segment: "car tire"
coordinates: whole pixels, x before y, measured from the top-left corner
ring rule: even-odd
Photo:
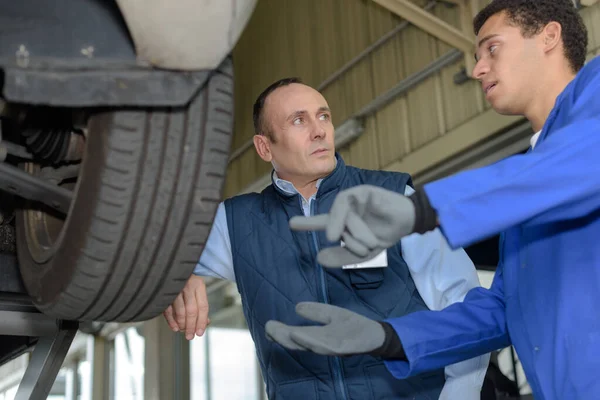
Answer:
[[[181,291],[198,261],[210,230],[216,209],[221,199],[233,128],[233,68],[229,57],[185,107],[162,109],[113,109],[94,112],[87,122],[86,146],[76,183],[73,201],[54,242],[50,245],[38,238],[53,217],[52,212],[32,209],[18,211],[16,220],[17,252],[23,282],[34,303],[42,312],[56,318],[81,321],[128,322],[148,320],[162,313]]]

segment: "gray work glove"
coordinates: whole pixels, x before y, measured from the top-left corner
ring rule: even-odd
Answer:
[[[382,188],[370,185],[361,185],[340,192],[335,199],[329,213],[308,217],[293,217],[289,222],[291,230],[325,230],[328,240],[332,242],[343,240],[345,247],[333,247],[324,249],[319,252],[317,259],[320,264],[327,267],[341,267],[345,265],[365,262],[375,257],[385,249],[393,246],[402,238],[412,233],[415,223],[415,208],[413,202],[405,196]]]
[[[268,338],[291,350],[305,350],[324,355],[344,356],[371,353],[382,347],[386,339],[386,335],[381,323],[375,321],[343,308],[327,304],[312,302],[301,302],[296,305],[296,313],[305,318],[323,324],[322,326],[290,326],[274,320],[267,321],[266,332]]]

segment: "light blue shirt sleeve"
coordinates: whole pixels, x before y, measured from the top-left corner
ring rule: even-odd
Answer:
[[[440,310],[456,302],[462,302],[469,290],[480,285],[474,264],[463,249],[452,250],[440,230],[438,229],[422,234],[414,234],[401,239],[402,255],[407,264],[418,291],[426,304],[432,310]],[[446,383],[439,398],[445,400],[453,399],[476,400],[480,399],[480,394],[489,361],[489,354],[481,356],[445,367]],[[413,194],[415,190],[407,185],[405,195]]]
[[[193,272],[197,276],[207,276],[234,281],[235,279],[232,256],[231,243],[229,234],[225,207],[223,201],[218,206],[212,227],[200,259]]]

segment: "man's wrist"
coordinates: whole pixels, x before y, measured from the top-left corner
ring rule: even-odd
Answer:
[[[415,210],[415,223],[413,229],[413,233],[423,234],[434,229],[438,226],[438,219],[436,211],[432,207],[424,190],[418,189],[413,194],[407,197],[413,202]]]
[[[393,327],[388,322],[377,321],[382,327],[385,333],[384,343],[378,348],[369,353],[371,356],[381,357],[385,359],[396,360],[400,360],[407,361],[406,355],[399,337]]]

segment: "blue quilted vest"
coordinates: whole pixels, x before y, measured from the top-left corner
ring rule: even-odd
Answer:
[[[291,325],[312,324],[295,314],[294,307],[300,301],[317,301],[344,307],[376,320],[400,316],[428,308],[417,291],[401,252],[400,244],[388,250],[388,267],[352,270],[324,269],[316,261],[317,250],[334,244],[327,241],[323,232],[292,232],[287,223],[292,216],[303,215],[300,195],[287,195],[273,184],[260,193],[246,194],[225,200],[228,227],[231,239],[234,269],[238,288],[241,295],[245,317],[256,348],[269,398],[273,400],[315,400],[319,399],[364,400],[405,399],[437,399],[445,382],[443,369],[404,380],[397,380],[387,370],[381,359],[365,355],[346,357],[328,357],[301,351],[290,351],[268,340],[265,335],[265,325],[268,320],[275,319]],[[338,162],[335,170],[323,180],[311,207],[312,215],[328,212],[337,193],[341,190],[361,184],[372,184],[402,193],[411,181],[407,174],[364,170],[346,166],[338,155]]]

